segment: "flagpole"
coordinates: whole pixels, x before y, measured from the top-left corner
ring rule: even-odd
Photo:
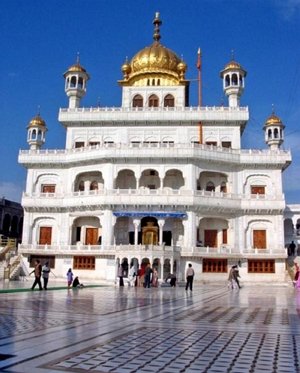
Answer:
[[[199,110],[202,106],[202,90],[201,63],[201,51],[199,47],[197,54],[197,60],[198,78],[198,104]],[[203,144],[203,128],[202,123],[203,122],[199,121],[199,144]]]

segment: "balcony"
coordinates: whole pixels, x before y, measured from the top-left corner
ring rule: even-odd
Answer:
[[[74,245],[42,245],[20,244],[18,250],[18,254],[36,255],[37,253],[41,255],[83,255],[100,256],[104,255],[113,256],[134,256],[141,255],[145,257],[163,256],[167,258],[169,256],[199,257],[220,258],[235,258],[239,259],[244,258],[255,258],[259,259],[270,258],[286,258],[286,249],[243,249],[241,250],[235,249],[227,245],[218,248],[208,247],[189,247],[149,245],[113,245],[109,246],[97,245],[84,245],[80,244]]]
[[[275,150],[236,149],[226,148],[203,144],[185,143],[177,143],[171,144],[157,142],[159,143],[140,143],[136,144],[114,143],[101,144],[87,147],[67,149],[58,149],[20,150],[18,160],[19,163],[27,167],[33,166],[43,168],[52,166],[61,167],[92,163],[96,161],[100,163],[105,163],[114,160],[135,159],[138,164],[145,160],[154,159],[171,159],[175,162],[182,159],[191,161],[195,159],[200,159],[212,162],[240,165],[242,163],[245,167],[256,164],[260,166],[267,165],[275,167],[285,168],[291,163],[291,155],[290,151],[277,149]]]
[[[284,195],[249,195],[229,193],[187,190],[183,189],[179,190],[169,189],[171,188],[155,189],[142,188],[138,189],[115,189],[109,190],[105,189],[61,194],[57,193],[23,193],[22,204],[24,208],[30,208],[41,209],[44,207],[56,209],[63,208],[75,208],[79,209],[85,206],[93,206],[101,208],[102,204],[115,206],[126,205],[134,205],[138,206],[151,205],[155,206],[159,205],[166,206],[197,206],[210,209],[213,208],[217,211],[223,211],[227,209],[235,210],[246,209],[273,210],[284,209],[285,205]]]
[[[110,107],[72,108],[60,108],[58,120],[66,126],[70,123],[80,123],[88,125],[95,123],[99,125],[103,124],[128,123],[132,126],[147,122],[164,122],[168,125],[175,122],[186,122],[195,123],[209,121],[217,121],[222,122],[229,121],[248,122],[249,116],[248,107],[227,107],[222,106],[218,107],[134,107],[136,108]]]

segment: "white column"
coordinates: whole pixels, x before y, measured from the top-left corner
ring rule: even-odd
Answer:
[[[163,182],[164,178],[160,177],[160,185],[159,189],[163,189]]]
[[[116,220],[116,219],[111,210],[105,210],[103,216],[100,217],[101,224],[102,228],[102,244],[105,248],[105,246],[110,246],[114,244],[114,227]]]
[[[185,189],[192,190],[196,190],[196,181],[197,177],[196,176],[196,169],[194,165],[187,165],[185,168],[184,173],[185,185]]]
[[[133,222],[135,231],[134,229],[134,244],[135,246],[138,245],[138,233],[141,220],[139,219],[134,219]]]
[[[23,244],[29,244],[33,243],[32,240],[32,230],[33,228],[31,222],[31,218],[32,214],[30,213],[24,212],[23,224],[22,241]]]
[[[160,270],[161,269],[160,277],[163,281],[164,278],[163,275],[164,275],[163,271],[164,265],[164,256],[161,256],[160,261],[161,259],[161,266]]]
[[[164,219],[160,219],[158,220],[159,230],[159,245],[161,246],[163,243],[163,228],[165,224],[165,220]]]
[[[197,234],[196,227],[196,215],[194,212],[188,211],[190,212],[187,212],[188,217],[186,221],[183,221],[184,229],[184,246],[187,248],[191,248],[196,246],[196,232]]]

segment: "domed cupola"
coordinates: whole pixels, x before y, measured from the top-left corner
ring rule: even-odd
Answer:
[[[235,61],[233,57],[231,61],[225,65],[224,69],[220,73],[220,75],[223,80],[223,88],[224,92],[228,97],[228,101],[229,107],[238,107],[240,104],[240,98],[243,92],[245,84],[244,82],[247,72],[243,69],[241,65]]]
[[[70,66],[67,71],[63,75],[65,79],[65,91],[69,99],[69,108],[78,108],[80,105],[80,101],[82,97],[86,94],[86,86],[89,79],[89,75],[86,71],[80,64],[78,55],[77,61],[74,65]]]
[[[33,150],[40,149],[43,144],[44,144],[45,140],[45,134],[47,130],[46,123],[39,114],[33,118],[29,123],[27,129],[27,142],[30,146],[30,149]]]
[[[284,125],[279,117],[275,115],[274,111],[274,109],[272,113],[266,120],[263,128],[265,132],[265,140],[266,144],[271,148],[269,149],[277,149],[280,147],[284,140],[284,130],[285,126]]]
[[[177,56],[176,53],[162,45],[160,42],[161,37],[160,32],[160,27],[162,23],[159,13],[157,12],[153,21],[154,27],[154,32],[153,37],[154,41],[151,45],[146,47],[141,50],[129,61],[126,60],[122,66],[123,78],[124,79],[118,82],[123,86],[140,86],[159,85],[163,86],[180,85],[187,85],[188,83],[185,79],[185,73],[187,69],[187,66],[182,59]]]

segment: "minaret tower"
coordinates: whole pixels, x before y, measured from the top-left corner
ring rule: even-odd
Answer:
[[[44,120],[41,117],[39,113],[38,114],[38,115],[33,118],[29,123],[27,129],[28,130],[27,135],[27,142],[30,146],[30,150],[36,150],[41,148],[41,147],[45,142],[45,134],[47,130],[46,124]]]
[[[243,92],[244,88],[244,82],[247,72],[243,69],[239,63],[238,63],[233,59],[225,66],[224,70],[221,71],[220,75],[223,80],[223,88],[224,92],[228,98],[228,103],[229,107],[240,107],[240,98]]]
[[[271,150],[274,150],[279,149],[284,140],[284,129],[285,127],[280,118],[274,114],[274,109],[272,113],[267,119],[265,123],[263,128],[265,132],[265,141]]]
[[[65,82],[65,91],[69,99],[69,108],[75,109],[79,107],[81,98],[86,94],[86,84],[89,79],[89,75],[84,68],[80,65],[79,56],[78,54],[76,64],[72,65],[64,74]]]

